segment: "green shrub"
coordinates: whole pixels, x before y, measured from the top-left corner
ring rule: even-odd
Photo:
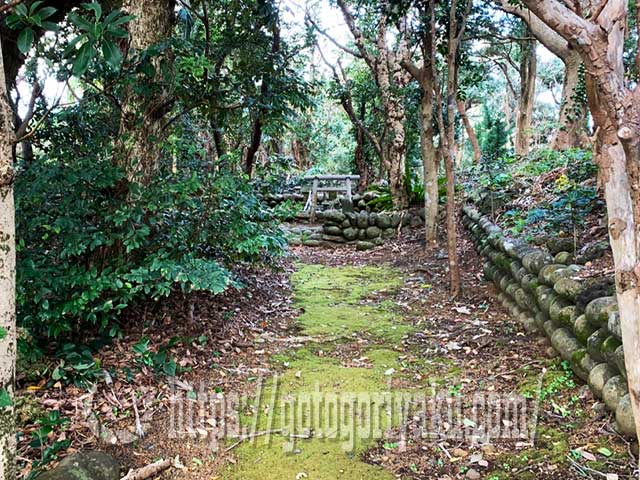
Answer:
[[[42,133],[37,157],[28,165],[22,165],[16,184],[17,240],[17,300],[19,325],[27,329],[35,340],[70,338],[77,343],[99,334],[118,335],[121,311],[143,298],[159,299],[178,289],[184,292],[205,291],[216,294],[237,283],[230,269],[239,262],[270,262],[286,249],[286,241],[273,212],[264,205],[251,184],[242,177],[223,169],[214,173],[203,161],[189,157],[184,159],[178,172],[162,169],[153,183],[145,188],[127,187],[120,170],[112,165],[109,138],[117,129],[107,107],[90,104],[57,112]]]

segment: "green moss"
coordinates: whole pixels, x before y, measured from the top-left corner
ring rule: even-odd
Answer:
[[[296,305],[302,312],[298,320],[302,335],[324,338],[341,337],[336,341],[309,343],[303,348],[282,353],[271,357],[276,366],[287,366],[279,378],[267,383],[262,391],[262,408],[256,409],[247,408],[241,418],[242,425],[255,425],[257,431],[278,431],[274,435],[261,437],[236,447],[237,464],[228,466],[222,475],[227,479],[259,480],[295,478],[298,473],[305,472],[309,478],[392,479],[393,475],[376,466],[364,463],[359,456],[376,443],[376,435],[355,435],[354,427],[368,432],[375,425],[380,433],[400,422],[399,414],[390,412],[383,397],[356,397],[367,401],[366,405],[374,407],[375,417],[361,416],[345,425],[315,425],[316,411],[307,404],[299,404],[299,409],[281,408],[290,401],[313,398],[314,392],[330,394],[352,394],[388,392],[390,381],[409,374],[400,373],[403,364],[394,348],[414,328],[402,320],[391,301],[377,299],[396,291],[403,281],[399,272],[387,267],[345,267],[333,268],[317,265],[301,265],[293,278]],[[349,359],[330,354],[339,344],[363,339],[368,341],[358,345],[358,350],[366,359],[361,367],[344,366]],[[298,436],[306,432],[305,427],[313,428],[312,438],[291,438],[288,433]]]
[[[621,342],[616,338],[612,336],[610,336],[606,338],[602,344],[601,348],[601,352],[606,354],[615,352],[615,351],[621,344]]]
[[[570,453],[570,447],[567,434],[558,429],[539,426],[536,432],[536,439],[534,448],[522,450],[517,453],[509,453],[501,455],[497,458],[495,464],[501,466],[508,466],[509,472],[505,472],[505,468],[495,470],[487,474],[487,478],[505,479],[510,477],[511,471],[516,470],[520,470],[529,465],[538,465],[543,463],[555,465],[560,465],[567,462],[566,456]],[[516,478],[536,478],[535,476],[529,477],[521,476],[521,471]]]

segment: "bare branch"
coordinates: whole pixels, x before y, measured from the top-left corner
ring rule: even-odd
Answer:
[[[310,15],[305,16],[305,20],[313,26],[315,30],[321,34],[337,47],[342,50],[349,54],[358,58],[364,58],[359,52],[345,46],[344,46],[338,42],[324,30],[320,28],[320,26],[312,19]]]

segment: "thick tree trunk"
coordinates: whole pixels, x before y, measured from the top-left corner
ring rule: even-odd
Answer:
[[[457,103],[459,115],[463,121],[467,135],[471,144],[475,163],[479,163],[481,159],[481,151],[478,139],[476,135],[472,125],[468,117],[467,112],[467,107],[465,102],[459,100]]]
[[[433,139],[434,135],[433,122],[433,110],[434,106],[433,91],[433,84],[430,82],[423,86],[421,102],[421,153],[423,166],[424,188],[425,226],[425,237],[427,249],[433,247],[437,241],[437,222],[439,201],[438,178],[438,154]]]
[[[170,92],[161,87],[163,80],[160,71],[160,58],[153,61],[156,72],[154,78],[149,80],[143,75],[139,75],[138,84],[148,84],[150,93],[141,95],[130,88],[123,101],[119,137],[115,159],[125,172],[128,180],[148,186],[158,168],[164,134],[163,129],[165,116],[171,108]],[[127,0],[123,9],[136,18],[129,24],[130,48],[136,51],[142,51],[165,40],[173,33],[175,0]]]
[[[378,34],[383,38],[379,38],[379,48],[382,59],[378,66],[378,84],[380,88],[387,132],[389,139],[387,145],[387,153],[384,157],[385,161],[384,167],[388,175],[390,189],[394,208],[400,211],[409,207],[409,201],[406,182],[406,144],[405,129],[406,113],[402,100],[393,90],[397,87],[392,87],[390,80],[392,74],[389,70],[388,53],[382,45],[386,40],[382,34]],[[402,68],[399,64],[393,66],[398,69]]]
[[[631,90],[625,83],[624,47],[629,5],[627,0],[608,0],[596,20],[586,20],[567,8],[565,4],[555,0],[523,0],[527,7],[551,28],[561,35],[579,51],[588,71],[587,90],[590,110],[598,129],[596,157],[598,161],[600,180],[604,185],[608,216],[610,241],[614,259],[617,297],[630,396],[635,420],[636,432],[640,439],[640,320],[640,204],[640,88],[635,84]],[[640,66],[640,52],[637,52],[636,64]]]
[[[535,86],[537,71],[536,40],[527,40],[523,42],[521,53],[520,72],[521,77],[518,113],[516,122],[515,151],[516,155],[527,155],[529,152],[531,136],[532,121],[535,96]],[[530,34],[527,28],[526,33]]]
[[[564,60],[565,69],[565,73],[560,112],[559,119],[559,128],[556,133],[552,142],[552,148],[556,150],[564,150],[581,147],[585,145],[587,137],[586,124],[587,126],[587,105],[579,89],[584,88],[581,72],[582,60],[577,52],[574,52]]]
[[[14,480],[16,476],[16,468],[15,464],[16,446],[15,415],[13,402],[14,392],[16,349],[15,270],[16,253],[15,244],[15,216],[13,187],[14,173],[12,147],[15,140],[13,118],[6,85],[4,62],[2,60],[2,50],[0,47],[0,126],[1,130],[0,135],[0,479]]]

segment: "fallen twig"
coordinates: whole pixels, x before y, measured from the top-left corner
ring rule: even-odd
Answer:
[[[144,480],[153,477],[157,475],[161,472],[171,467],[174,462],[170,459],[165,460],[160,460],[158,461],[135,470],[131,470],[120,480]]]

